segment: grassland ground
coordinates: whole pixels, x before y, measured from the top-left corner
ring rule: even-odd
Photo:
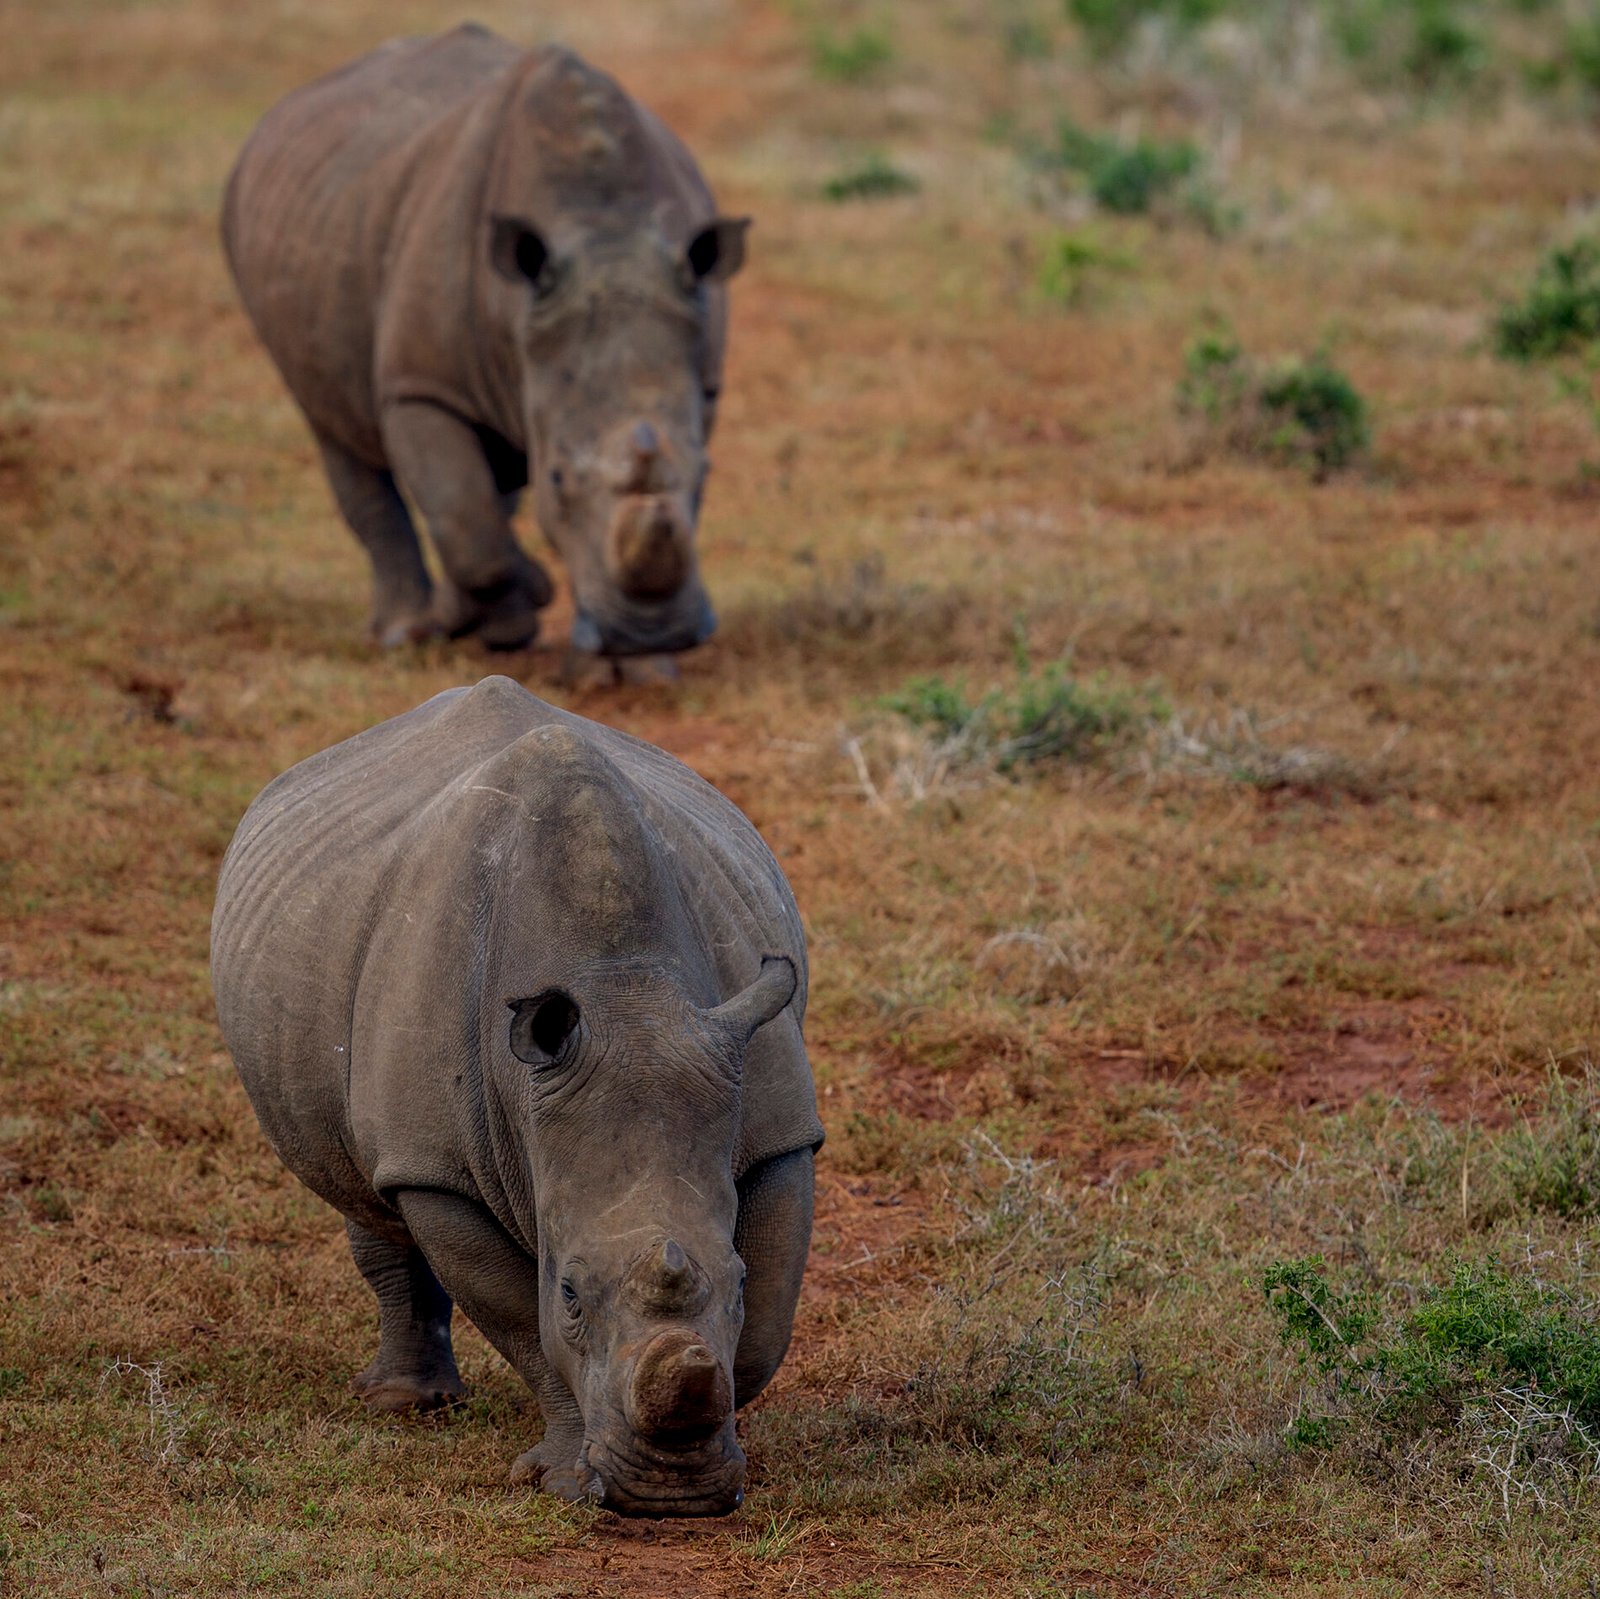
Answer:
[[[0,3],[0,1593],[670,1595],[1591,1594],[1600,1575],[1593,1333],[1600,1168],[1587,1063],[1600,1043],[1600,604],[1595,425],[1565,369],[1497,359],[1488,328],[1552,244],[1592,226],[1600,141],[1584,84],[1533,71],[1561,8],[1473,8],[1474,67],[1436,28],[1396,82],[1336,45],[1332,0],[1291,29],[1221,5],[1190,35],[1155,4],[1130,39],[1085,45],[1090,6],[606,0],[474,11],[511,38],[562,37],[610,69],[690,140],[728,209],[754,214],[702,544],[723,627],[671,687],[574,687],[563,672],[564,596],[534,651],[491,661],[469,646],[370,651],[361,554],[336,523],[302,426],[237,306],[215,242],[220,182],[255,117],[280,94],[380,40],[461,20],[430,4]],[[332,741],[491,669],[675,751],[748,811],[784,863],[806,916],[815,973],[808,1030],[825,1123],[815,1253],[790,1362],[742,1424],[753,1468],[746,1508],[721,1523],[640,1525],[503,1486],[535,1422],[521,1386],[469,1328],[459,1338],[471,1401],[439,1423],[373,1422],[347,1394],[374,1321],[336,1219],[279,1169],[220,1050],[205,971],[210,892],[236,817],[270,775]],[[1367,451],[1323,480],[1279,453],[1243,452],[1175,406],[1189,342],[1219,319],[1264,363],[1325,350],[1370,407]],[[1012,697],[1051,664],[1137,713],[1069,758],[1003,773],[885,706],[913,683]],[[1194,145],[1210,188],[1119,212],[1037,153],[1067,115],[1077,126]]]

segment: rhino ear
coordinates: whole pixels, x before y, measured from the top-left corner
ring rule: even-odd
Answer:
[[[555,284],[556,274],[555,264],[545,240],[537,229],[523,219],[494,213],[490,218],[490,256],[495,270],[508,281],[531,284],[537,295],[548,294]]]
[[[566,1052],[578,1030],[580,1015],[577,1005],[570,995],[558,989],[550,989],[530,998],[508,1000],[507,1004],[514,1013],[510,1028],[510,1048],[517,1058],[527,1064],[538,1067],[556,1064]]]
[[[752,220],[748,217],[720,217],[695,234],[687,246],[685,257],[691,281],[695,284],[725,281],[738,271],[745,259],[745,234]]]
[[[799,983],[795,963],[786,956],[763,956],[759,974],[753,983],[723,1004],[705,1013],[706,1021],[729,1035],[741,1052],[757,1030],[782,1012],[794,997]]]

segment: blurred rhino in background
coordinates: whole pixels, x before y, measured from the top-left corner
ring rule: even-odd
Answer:
[[[440,631],[511,649],[530,643],[553,592],[548,574],[516,544],[509,518],[530,483],[540,525],[566,563],[575,594],[574,648],[611,657],[674,652],[700,644],[716,627],[696,562],[695,533],[724,358],[727,280],[743,262],[746,219],[718,217],[711,193],[684,145],[610,78],[560,46],[522,50],[473,24],[433,39],[396,40],[281,100],[250,136],[226,185],[223,243],[246,310],[313,430],[339,509],[371,557],[375,587],[371,632],[387,646]],[[444,573],[434,589],[406,500],[426,519]]]

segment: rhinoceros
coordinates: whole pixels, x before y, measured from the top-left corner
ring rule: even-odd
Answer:
[[[543,1440],[516,1460],[511,1478],[641,1515],[717,1514],[741,1502],[744,1468],[734,1413],[765,1387],[786,1352],[810,1239],[814,1151],[823,1139],[801,1028],[808,978],[802,928],[788,883],[755,829],[728,800],[660,749],[548,705],[507,678],[450,691],[295,765],[249,806],[223,862],[212,927],[212,972],[222,1033],[268,1140],[297,1177],[344,1216],[355,1263],[378,1299],[379,1353],[352,1386],[377,1410],[448,1405],[464,1392],[451,1349],[452,1306],[457,1303],[533,1389],[545,1420]]]
[[[693,158],[675,136],[613,80],[561,46],[523,50],[470,23],[436,38],[396,40],[282,99],[251,134],[229,177],[222,212],[223,244],[245,308],[311,428],[339,510],[372,560],[372,635],[390,645],[439,631],[513,649],[531,641],[553,592],[548,574],[517,545],[510,522],[520,492],[531,483],[539,525],[565,561],[575,595],[574,648],[607,656],[662,655],[703,642],[716,624],[698,569],[694,540],[724,363],[727,279],[742,265],[747,218],[721,216]],[[425,519],[444,573],[435,593],[406,501]]]

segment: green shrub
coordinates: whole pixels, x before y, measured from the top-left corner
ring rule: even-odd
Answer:
[[[879,73],[893,58],[892,42],[887,32],[879,28],[859,27],[848,35],[838,36],[826,31],[818,31],[811,38],[811,55],[813,70],[818,77],[830,81],[852,83],[867,79]]]
[[[1406,73],[1418,85],[1429,88],[1473,77],[1482,67],[1487,56],[1483,37],[1462,18],[1459,0],[1412,0],[1409,41],[1402,58]]]
[[[1317,352],[1305,360],[1288,362],[1263,378],[1259,391],[1259,404],[1269,424],[1268,444],[1272,451],[1291,459],[1309,461],[1318,478],[1347,465],[1366,447],[1369,438],[1365,401],[1348,378],[1331,363],[1323,352]]]
[[[1223,327],[1205,332],[1188,347],[1176,397],[1179,412],[1202,423],[1236,451],[1309,468],[1318,480],[1351,464],[1367,447],[1369,436],[1366,402],[1350,380],[1321,352],[1262,370],[1244,351],[1229,329]]]
[[[1494,339],[1497,352],[1506,358],[1527,361],[1561,354],[1600,340],[1600,239],[1584,238],[1551,250],[1541,261],[1522,303],[1502,306],[1494,322]]]
[[[1200,152],[1188,141],[1168,143],[1141,138],[1131,143],[1085,130],[1068,121],[1060,122],[1053,164],[1081,175],[1097,205],[1119,215],[1147,214],[1155,202],[1196,171],[1200,164]]]
[[[916,192],[921,187],[915,176],[895,166],[882,154],[874,152],[856,165],[847,169],[824,183],[822,192],[827,199],[836,202],[885,198]]]
[[[1600,14],[1594,14],[1570,29],[1566,38],[1565,53],[1568,66],[1580,85],[1591,92],[1600,93]]]

